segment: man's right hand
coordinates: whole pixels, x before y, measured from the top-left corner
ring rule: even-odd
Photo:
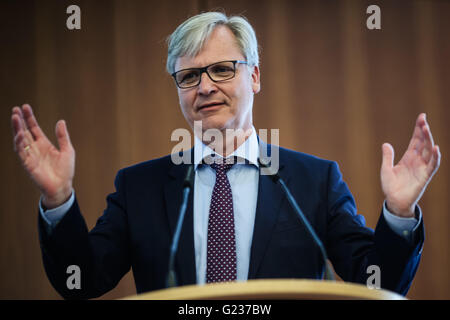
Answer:
[[[57,121],[55,130],[59,146],[59,150],[50,142],[39,126],[34,116],[30,105],[26,104],[21,108],[16,106],[12,110],[11,120],[12,124],[14,139],[14,148],[27,172],[38,187],[43,195],[42,204],[48,209],[56,208],[68,200],[72,192],[72,183],[74,175],[75,165],[75,151],[70,141],[69,134],[64,120]]]

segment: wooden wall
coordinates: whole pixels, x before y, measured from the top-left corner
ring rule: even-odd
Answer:
[[[436,143],[440,145],[442,156],[441,167],[421,201],[426,227],[426,240],[421,263],[408,297],[424,299],[450,299],[450,216],[447,211],[450,207],[450,174],[447,156],[450,152],[449,122],[450,80],[450,1],[293,1],[245,0],[123,1],[89,0],[31,1],[18,0],[0,2],[0,111],[1,171],[0,196],[0,299],[50,299],[59,297],[46,278],[41,259],[37,231],[37,203],[40,195],[23,170],[13,150],[10,123],[11,107],[30,102],[43,129],[54,140],[54,127],[57,119],[66,119],[77,154],[76,164],[75,189],[89,227],[93,226],[105,207],[105,196],[112,191],[115,174],[120,168],[169,153],[176,143],[170,141],[170,134],[175,128],[188,127],[180,111],[175,87],[169,75],[165,73],[166,48],[165,39],[184,19],[202,11],[221,8],[228,13],[245,15],[255,27],[261,48],[261,72],[262,90],[255,98],[254,123],[256,128],[280,128],[280,145],[337,161],[370,227],[374,228],[380,212],[383,199],[379,181],[382,142],[392,143],[398,159],[407,147],[417,115],[426,111]],[[366,7],[374,2],[381,7],[382,30],[366,29]],[[75,3],[81,7],[81,30],[69,31],[66,27],[66,7]],[[118,298],[136,293],[130,272],[114,290],[102,298]]]

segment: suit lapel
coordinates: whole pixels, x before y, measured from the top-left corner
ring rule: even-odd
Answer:
[[[175,268],[177,273],[179,285],[196,284],[195,255],[193,229],[193,190],[191,190],[180,237],[176,260]],[[176,226],[179,214],[179,209],[181,205],[182,199],[183,180],[188,166],[184,164],[180,165],[173,165],[169,171],[169,177],[164,186],[165,199],[170,229],[170,237],[172,239]]]
[[[247,279],[253,279],[255,278],[262,260],[267,249],[268,244],[270,240],[276,223],[283,199],[285,198],[280,186],[275,183],[269,175],[261,175],[261,167],[260,169],[257,203],[251,251],[250,256],[249,274]],[[279,171],[283,170],[284,165],[280,162],[279,167]],[[266,147],[264,143],[260,141],[261,147]],[[287,184],[288,183],[287,179],[283,178]],[[265,157],[261,155],[263,162]]]

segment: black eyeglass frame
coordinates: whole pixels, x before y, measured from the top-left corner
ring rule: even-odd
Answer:
[[[185,89],[192,88],[197,86],[201,83],[202,73],[206,73],[211,80],[211,81],[216,82],[220,82],[227,81],[234,78],[236,74],[236,64],[248,64],[248,62],[247,61],[235,60],[224,60],[226,61],[221,61],[213,63],[207,66],[199,68],[188,68],[179,70],[171,74],[171,75],[174,79],[177,86],[181,89]],[[210,67],[217,64],[223,63],[225,62],[232,62],[233,64],[233,76],[229,78],[222,80],[213,80],[211,76],[207,70]],[[176,74],[183,71],[187,71],[185,70],[195,70],[200,72],[199,77],[198,83],[194,85],[184,86],[180,86],[176,78]]]

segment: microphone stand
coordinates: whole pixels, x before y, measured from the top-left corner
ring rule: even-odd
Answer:
[[[186,174],[185,178],[183,182],[183,194],[182,203],[180,207],[178,219],[170,250],[168,272],[166,280],[166,286],[167,288],[179,286],[178,285],[175,269],[175,259],[182,227],[187,206],[190,191],[193,187],[194,173],[194,166],[189,164]]]

